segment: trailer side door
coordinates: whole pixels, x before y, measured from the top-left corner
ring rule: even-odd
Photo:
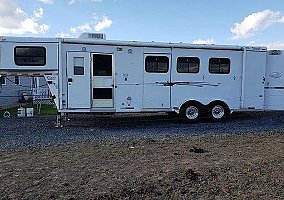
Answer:
[[[91,87],[90,82],[91,84],[90,73],[90,54],[86,52],[68,52],[67,55],[67,64],[68,86],[68,108],[71,109],[84,109],[88,108],[88,110],[91,106],[91,93],[90,89]]]
[[[143,105],[143,109],[166,109],[170,108],[170,92],[171,88],[170,81],[170,72],[171,58],[171,54],[164,54],[158,53],[160,54],[144,54],[144,78]]]

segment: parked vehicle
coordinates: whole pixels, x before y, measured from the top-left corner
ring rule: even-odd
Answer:
[[[197,121],[202,116],[206,116],[216,120],[219,120],[233,112],[244,111],[284,110],[284,51],[278,50],[268,51],[266,47],[237,46],[221,45],[198,45],[179,43],[166,43],[105,40],[105,36],[101,34],[84,34],[78,38],[30,38],[0,37],[1,53],[0,76],[19,75],[44,76],[55,101],[59,113],[94,113],[165,112],[175,112],[191,122]]]

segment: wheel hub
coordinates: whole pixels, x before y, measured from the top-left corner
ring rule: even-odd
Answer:
[[[197,119],[199,114],[198,112],[199,112],[197,107],[195,106],[189,106],[186,110],[186,117],[191,120]]]
[[[222,106],[218,105],[216,107],[215,105],[212,109],[212,114],[213,118],[218,119],[222,119],[220,118],[224,117],[225,113],[225,110]]]

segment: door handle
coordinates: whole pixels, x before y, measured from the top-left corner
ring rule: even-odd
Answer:
[[[74,82],[73,81],[73,79],[72,78],[68,78],[68,83]]]

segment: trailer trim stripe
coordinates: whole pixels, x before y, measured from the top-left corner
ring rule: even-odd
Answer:
[[[284,86],[279,86],[277,87],[265,87],[265,89],[284,89]]]

